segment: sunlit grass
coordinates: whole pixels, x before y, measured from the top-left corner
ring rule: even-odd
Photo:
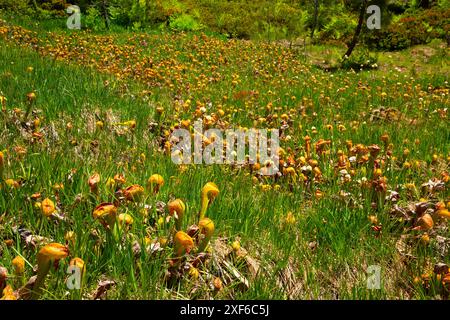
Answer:
[[[13,274],[12,260],[19,255],[26,260],[23,280],[32,277],[39,250],[46,242],[68,244],[69,258],[61,260],[58,269],[49,271],[40,296],[45,299],[69,299],[92,298],[100,280],[115,280],[107,295],[109,299],[203,298],[270,299],[302,298],[308,299],[433,298],[437,293],[445,297],[447,291],[433,273],[434,263],[450,263],[439,241],[449,238],[448,220],[437,217],[437,202],[449,202],[448,183],[450,136],[448,120],[449,87],[444,73],[412,75],[393,70],[354,73],[345,71],[326,73],[303,62],[300,53],[272,44],[230,41],[194,34],[136,35],[92,35],[88,33],[60,35],[48,43],[43,32],[31,36],[40,44],[38,53],[31,51],[28,44],[0,30],[0,96],[7,98],[0,120],[0,151],[4,151],[3,180],[0,198],[0,265],[7,268],[12,277],[8,282],[15,290],[22,285]],[[246,127],[273,128],[286,127],[281,146],[284,150],[282,174],[279,178],[258,177],[250,167],[192,165],[179,167],[173,164],[165,148],[170,131],[187,120],[189,129],[198,117],[224,128]],[[201,190],[207,182],[214,182],[220,191],[205,210],[215,226],[209,249],[204,249],[211,257],[195,267],[198,271],[175,272],[178,261],[172,239],[177,225],[160,203],[180,198],[187,206],[180,224],[183,231],[198,223],[202,205]],[[399,193],[398,207],[423,201],[431,203],[435,224],[432,230],[414,230],[418,216],[407,223],[390,214],[396,202],[385,200],[391,190]],[[118,213],[131,215],[133,224],[108,227],[93,215],[94,208],[105,202],[118,204]],[[83,259],[86,269],[82,290],[69,291],[64,283],[69,260],[76,257]],[[367,267],[378,264],[382,271],[382,290],[367,290]],[[131,185],[141,185],[145,190],[137,201],[122,200],[120,191]],[[43,214],[42,203],[47,197],[55,203],[57,216],[49,218]],[[430,179],[442,180],[445,189],[430,192],[420,187]],[[381,171],[376,173],[367,146],[377,144],[381,152],[375,156]],[[160,174],[164,181],[156,192],[147,182],[153,174]],[[248,279],[248,287],[225,267],[224,261]],[[21,238],[18,228],[30,230],[35,247]],[[315,147],[320,139],[331,140],[322,155]],[[311,137],[311,159],[307,159],[305,138]],[[100,178],[94,187],[87,182],[97,172]],[[362,162],[348,164],[352,155]],[[255,265],[244,258],[245,249]],[[223,287],[219,290],[216,278],[222,279]],[[308,173],[307,165],[320,169]],[[187,261],[193,263],[196,248]],[[164,250],[151,250],[156,243]],[[421,240],[426,232],[430,243]],[[33,91],[36,99],[26,98]]]

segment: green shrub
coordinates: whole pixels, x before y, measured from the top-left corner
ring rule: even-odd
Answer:
[[[109,11],[112,21],[116,24],[126,27],[131,27],[135,30],[150,26],[156,26],[162,24],[169,24],[170,18],[173,17],[178,17],[186,12],[186,7],[183,2],[176,0],[112,0],[110,4]]]
[[[203,25],[198,22],[195,18],[190,15],[186,14],[183,14],[176,17],[170,17],[170,21],[169,25],[171,29],[179,31],[197,31],[202,29]]]
[[[374,55],[372,55],[368,49],[363,47],[359,47],[354,50],[352,55],[348,58],[344,58],[341,63],[341,68],[346,69],[352,69],[356,71],[361,70],[370,69],[374,69],[378,67],[377,64],[378,58]]]
[[[87,28],[97,31],[104,29],[104,22],[98,9],[94,7],[89,7],[87,10],[86,14],[82,15],[82,19],[83,25]]]
[[[26,0],[0,0],[0,9],[7,10],[11,12],[18,13],[26,14],[30,14],[35,13],[31,5],[30,7],[30,1]]]
[[[445,39],[448,35],[450,28],[450,10],[442,10],[437,8],[428,10],[420,11],[415,14],[409,13],[394,22],[385,29],[377,30],[373,30],[366,33],[364,37],[366,42],[370,47],[375,49],[392,51],[405,49],[413,45],[425,44],[436,38]]]
[[[304,17],[304,13],[299,2],[291,0],[261,0],[257,1],[243,0],[214,1],[208,0],[190,0],[187,13],[192,13],[192,9],[196,8],[200,14],[197,20],[202,24],[206,26],[212,31],[221,33],[230,37],[247,39],[256,38],[275,40],[279,39],[292,38],[298,35],[303,28],[304,23],[302,20]]]
[[[63,16],[67,13],[65,13],[65,9],[69,6],[66,2],[65,0],[39,0],[35,2],[40,6],[41,9],[48,11],[53,15],[58,16]]]
[[[356,21],[349,16],[342,15],[344,16],[332,16],[329,20],[329,22],[324,25],[322,30],[319,33],[319,37],[322,41],[327,40],[340,40],[345,41],[349,39],[349,38],[354,32],[356,25]]]

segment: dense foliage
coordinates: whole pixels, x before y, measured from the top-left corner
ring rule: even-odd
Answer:
[[[438,8],[428,10],[415,13],[409,12],[392,23],[386,28],[380,30],[376,30],[367,34],[367,43],[374,48],[384,50],[400,50],[414,45],[427,43],[436,38],[448,39],[450,27],[450,10],[443,10]]]
[[[305,39],[315,29],[315,39],[323,43],[332,42],[347,43],[352,36],[356,25],[360,1],[352,0],[331,1],[327,0],[318,1],[317,16],[315,14],[314,1],[310,0],[295,1],[291,0],[263,0],[259,1],[241,0],[217,1],[203,0],[73,0],[69,3],[78,5],[82,11],[82,22],[84,27],[97,31],[108,27],[110,22],[114,25],[134,30],[163,28],[179,31],[210,31],[220,33],[233,38],[276,40],[285,39],[292,41],[296,39]],[[366,31],[363,38],[369,47],[384,50],[399,50],[413,45],[426,43],[435,38],[447,39],[448,35],[450,8],[448,0],[431,1],[371,0],[368,4],[378,4],[382,9],[382,30]],[[64,10],[70,4],[64,0],[0,0],[0,8],[17,13],[42,18],[67,15]],[[105,24],[106,16],[110,21]]]

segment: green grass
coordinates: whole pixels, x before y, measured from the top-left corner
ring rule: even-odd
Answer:
[[[120,62],[125,67],[150,56],[155,63],[173,60],[188,65],[181,86],[147,86],[147,78],[126,76],[118,78],[94,64],[89,68],[88,58],[75,56],[68,60],[55,60],[46,52],[40,55],[15,40],[5,40],[0,34],[0,95],[7,98],[7,112],[0,117],[0,150],[5,150],[7,163],[3,177],[20,181],[20,189],[3,186],[0,196],[0,240],[14,239],[14,246],[1,245],[0,264],[12,272],[11,260],[20,253],[28,263],[23,279],[11,278],[10,283],[15,289],[33,274],[37,250],[26,246],[14,230],[18,225],[54,242],[65,243],[65,233],[72,230],[76,236],[75,244],[69,244],[70,258],[79,257],[86,262],[87,270],[83,292],[68,291],[64,283],[69,259],[64,259],[57,270],[51,270],[42,299],[71,299],[88,298],[102,278],[114,279],[117,283],[108,293],[108,299],[220,298],[251,299],[429,299],[446,291],[438,285],[428,290],[412,283],[414,278],[426,272],[437,262],[449,263],[449,256],[440,257],[435,236],[449,237],[448,222],[442,222],[430,234],[431,242],[427,247],[413,237],[421,233],[408,230],[388,213],[394,204],[383,201],[374,209],[371,202],[379,201],[375,192],[360,187],[357,181],[372,171],[368,164],[356,167],[352,183],[341,185],[335,169],[337,149],[346,150],[345,142],[382,145],[380,138],[385,131],[390,135],[394,159],[387,159],[382,171],[388,180],[388,188],[400,192],[400,207],[428,196],[432,202],[449,201],[448,188],[431,196],[420,193],[420,185],[448,169],[449,141],[448,117],[440,117],[439,111],[448,106],[448,94],[433,94],[429,86],[449,89],[445,74],[438,70],[441,60],[437,58],[431,72],[413,76],[393,70],[354,73],[343,71],[327,73],[304,64],[297,53],[262,43],[250,43],[212,38],[202,43],[205,47],[197,48],[192,35],[144,35],[150,46],[139,51],[137,56]],[[332,139],[331,154],[323,159],[315,155],[324,178],[310,188],[297,180],[294,184],[286,177],[254,180],[248,168],[234,169],[228,166],[189,165],[183,168],[177,167],[159,147],[163,132],[183,119],[195,120],[195,102],[205,103],[210,100],[213,106],[208,112],[216,112],[219,104],[225,111],[224,120],[233,125],[253,126],[258,117],[288,113],[290,118],[288,133],[292,140],[282,142],[282,148],[295,150],[296,159],[303,154],[303,136],[311,134],[314,144],[319,138]],[[172,224],[156,227],[159,215],[156,209],[157,202],[180,198],[189,206],[183,224],[184,229],[197,222],[201,188],[209,180],[219,185],[220,193],[208,210],[208,217],[215,221],[216,231],[213,239],[226,238],[227,247],[236,239],[260,265],[260,272],[254,280],[246,267],[236,259],[230,259],[250,281],[249,289],[241,290],[238,279],[228,282],[216,296],[209,287],[211,275],[227,279],[217,266],[218,253],[212,245],[212,258],[203,266],[199,267],[202,279],[195,282],[186,274],[170,286],[163,280],[173,252],[170,245],[163,251],[150,255],[144,251],[144,238],[170,237]],[[105,229],[91,215],[98,203],[114,200],[114,194],[105,187],[106,179],[120,173],[126,177],[126,185],[139,184],[144,186],[153,172],[164,176],[165,184],[156,196],[148,192],[140,203],[123,203],[118,212],[133,215],[134,222],[122,243],[107,238]],[[23,126],[14,108],[28,109],[26,94],[35,91],[37,97],[28,120],[41,119],[40,132],[45,136],[41,142],[31,140],[32,127]],[[196,78],[206,74],[215,60],[204,56],[205,48],[213,56],[221,50],[229,62],[219,66],[221,80],[202,88]],[[38,192],[54,200],[66,221],[45,218],[29,196]],[[378,264],[382,269],[382,290],[367,290],[367,267]],[[370,113],[382,107],[396,109],[402,116],[395,120],[371,120]],[[75,48],[85,39],[90,50],[105,39],[82,33],[66,39]],[[111,35],[111,42],[119,46],[125,44],[138,48],[136,34]],[[102,178],[98,198],[89,191],[88,177],[98,171]],[[415,258],[410,259],[398,252],[396,245],[403,234],[409,235],[407,244]],[[248,101],[233,100],[233,95],[242,90],[258,90],[261,95]],[[408,162],[422,161],[421,168],[402,169],[404,148],[409,148]],[[135,129],[120,133],[115,124],[134,119],[137,124]],[[368,217],[375,214],[382,225],[382,234],[376,237]],[[339,191],[351,192],[354,204],[339,200]],[[180,99],[192,99],[192,106],[177,110],[176,103]],[[270,75],[268,81],[252,75],[256,67]],[[407,183],[414,183],[419,190],[413,196],[403,187]],[[133,256],[133,241],[138,241],[142,248],[141,256]],[[166,79],[172,80],[177,73],[171,71],[174,63],[167,63]],[[257,126],[277,127],[281,121],[275,119]],[[144,218],[140,211],[144,204],[150,206],[148,218]],[[284,222],[289,211],[296,217],[292,225]],[[97,62],[101,61],[103,52],[89,52]],[[205,63],[191,65],[190,53]],[[313,196],[317,188],[325,193],[323,200]],[[26,155],[19,156],[16,146],[26,147]],[[230,83],[236,73],[242,81],[234,86]],[[65,188],[55,192],[53,185],[61,182]],[[97,120],[105,122],[102,130],[95,129]],[[39,32],[37,36],[44,43],[48,36]],[[157,122],[155,131],[149,129],[149,122]],[[156,111],[157,105],[165,108],[161,116]],[[346,127],[346,131],[337,131],[339,123]],[[438,163],[432,163],[433,153],[439,157]],[[262,185],[272,185],[272,190],[264,191]],[[274,103],[274,108],[266,111],[268,102]],[[307,109],[303,117],[300,110],[305,104]],[[332,131],[326,128],[327,123],[335,126]],[[189,91],[185,87],[186,82],[193,86]],[[57,47],[56,40],[49,47]]]

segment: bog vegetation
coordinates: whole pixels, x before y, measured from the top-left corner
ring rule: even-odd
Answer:
[[[450,193],[450,164],[448,33],[450,9],[447,1],[366,1],[382,5],[384,21],[381,30],[362,30],[350,58],[341,58],[354,38],[360,10],[360,1],[226,1],[187,0],[155,1],[78,1],[82,14],[82,30],[67,30],[64,1],[0,0],[0,297],[8,299],[448,299],[450,290]],[[280,129],[279,174],[263,177],[258,170],[271,163],[232,165],[175,165],[169,156],[175,143],[170,134],[180,127],[191,131],[199,118],[205,128],[231,129],[274,128]],[[379,290],[367,286],[374,266],[381,270]],[[80,270],[78,284],[67,270]],[[214,142],[208,137],[201,138],[204,147]]]

